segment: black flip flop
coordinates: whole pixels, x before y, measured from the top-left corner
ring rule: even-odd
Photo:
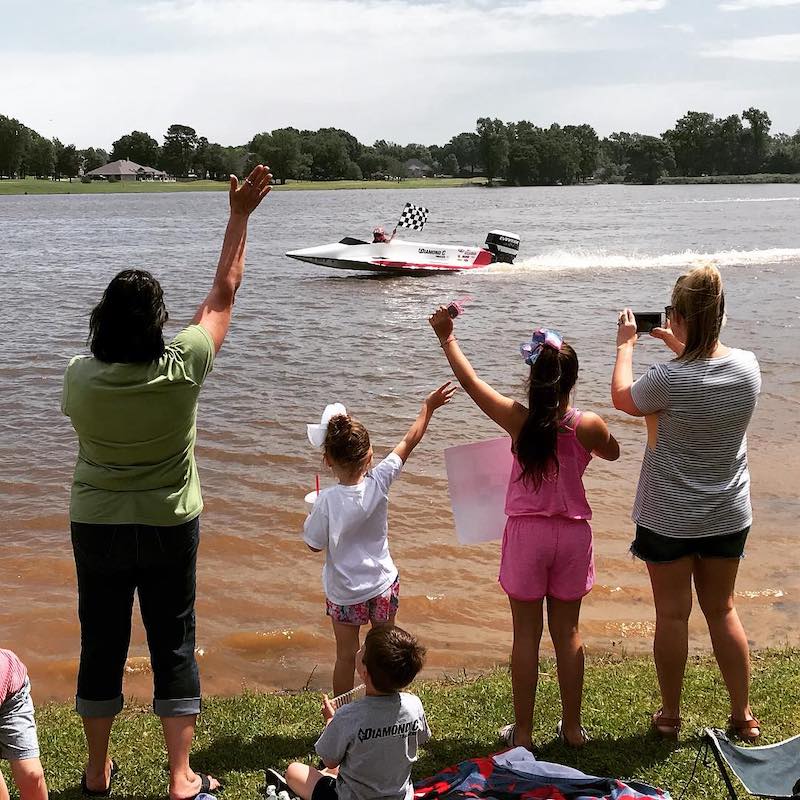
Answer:
[[[265,787],[273,784],[276,788],[276,794],[281,791],[286,791],[291,795],[293,794],[283,775],[271,768],[265,768]]]
[[[200,790],[194,795],[183,800],[196,800],[197,797],[202,794],[207,794],[221,792],[223,788],[222,782],[217,779],[219,785],[215,789],[211,790],[211,779],[209,775],[198,771],[194,772],[201,780]]]
[[[118,773],[118,768],[116,762],[112,759],[111,761],[110,770],[109,786],[104,790],[92,790],[87,787],[86,782],[86,775],[85,771],[83,772],[80,783],[81,792],[84,796],[89,797],[106,798],[110,796],[114,776]]]

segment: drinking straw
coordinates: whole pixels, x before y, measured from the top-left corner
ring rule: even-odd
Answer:
[[[320,485],[319,474],[317,474],[316,477],[316,493],[318,497],[320,490]]]

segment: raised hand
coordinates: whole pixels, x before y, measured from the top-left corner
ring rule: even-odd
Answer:
[[[671,329],[671,323],[668,317],[664,326],[651,329],[650,334],[653,337],[661,340],[674,352],[678,355],[682,354],[685,347],[685,343],[680,341]]]
[[[457,390],[457,387],[453,385],[448,381],[427,396],[424,403],[431,413],[443,405],[448,404]]]
[[[618,329],[616,342],[618,347],[625,344],[635,344],[637,340],[636,321],[634,314],[630,308],[625,308],[620,313],[618,319]]]
[[[433,329],[440,341],[446,340],[453,332],[453,320],[450,315],[445,306],[440,306],[428,319],[429,323]]]
[[[271,190],[272,175],[267,166],[257,165],[241,184],[235,175],[230,175],[230,188],[229,193],[231,214],[248,217],[256,209],[263,199]]]
[[[329,698],[327,694],[323,694],[322,715],[327,725],[333,717],[335,713],[335,708]]]

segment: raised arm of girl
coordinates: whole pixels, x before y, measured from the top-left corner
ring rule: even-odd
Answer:
[[[437,336],[455,376],[463,388],[484,413],[513,437],[517,436],[528,411],[519,403],[497,391],[478,376],[467,358],[461,350],[453,331],[453,320],[444,306],[440,306],[429,318],[429,322]]]
[[[417,417],[403,438],[393,451],[405,463],[413,450],[423,438],[431,418],[436,409],[450,402],[456,389],[449,381],[430,393],[424,400]]]

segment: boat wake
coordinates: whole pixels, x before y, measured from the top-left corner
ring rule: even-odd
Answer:
[[[644,269],[671,268],[683,269],[712,263],[719,267],[746,266],[759,266],[797,261],[800,262],[800,248],[771,248],[754,250],[729,250],[714,252],[700,252],[692,250],[659,255],[611,253],[599,250],[578,250],[572,251],[558,250],[527,258],[518,258],[514,264],[494,264],[480,271],[487,275],[533,271]]]

